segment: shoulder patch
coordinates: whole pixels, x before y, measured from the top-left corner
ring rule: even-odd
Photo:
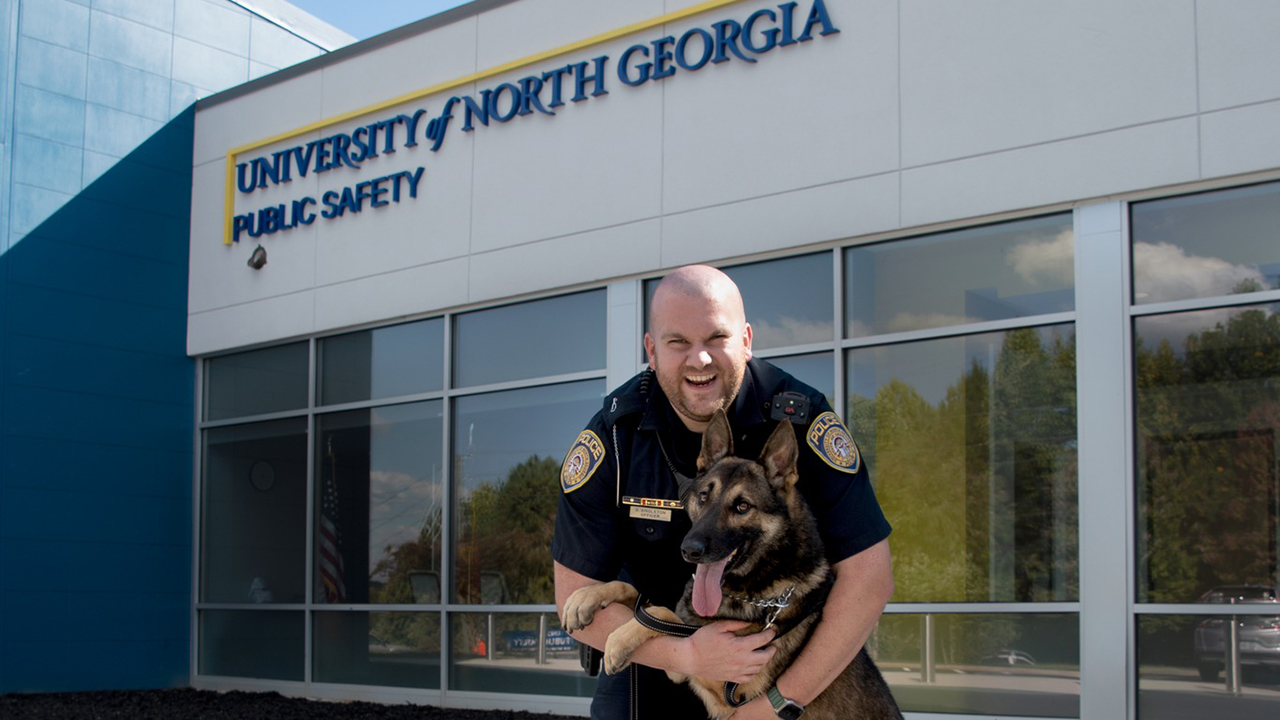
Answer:
[[[810,426],[806,436],[808,444],[825,463],[836,470],[852,474],[857,473],[860,467],[860,455],[855,443],[839,417],[832,412],[824,412],[816,418]]]
[[[584,430],[578,437],[568,452],[562,464],[561,479],[563,493],[569,493],[579,488],[587,482],[602,463],[605,455],[605,448],[599,437],[591,430]]]

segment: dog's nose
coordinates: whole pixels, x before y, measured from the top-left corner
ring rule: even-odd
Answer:
[[[681,545],[682,555],[687,562],[694,563],[699,562],[706,552],[706,543],[700,538],[690,536],[685,538]]]

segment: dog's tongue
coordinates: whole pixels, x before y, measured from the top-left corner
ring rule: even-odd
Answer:
[[[722,592],[721,587],[723,574],[726,566],[732,557],[732,553],[729,557],[715,563],[696,565],[692,595],[692,599],[695,612],[700,616],[707,617],[713,616],[718,610],[722,601]]]

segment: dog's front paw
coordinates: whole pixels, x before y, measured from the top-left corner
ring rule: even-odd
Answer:
[[[614,602],[633,603],[636,596],[635,587],[620,581],[615,581],[607,583],[590,585],[578,589],[566,599],[563,609],[562,625],[569,633],[583,629],[591,623],[596,612]]]
[[[616,629],[608,636],[604,653],[604,666],[606,673],[611,675],[616,674],[627,667],[631,662],[631,657],[636,649],[645,641],[660,634],[643,626],[637,621],[633,619]]]
[[[596,611],[604,607],[610,602],[606,599],[602,601],[597,598],[598,593],[590,592],[594,585],[580,589],[571,594],[564,604],[562,622],[564,629],[569,632],[573,632],[583,629],[591,623]]]

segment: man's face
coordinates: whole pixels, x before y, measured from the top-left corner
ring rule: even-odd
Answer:
[[[690,429],[701,432],[716,409],[728,407],[736,396],[742,382],[747,361],[751,356],[751,329],[742,315],[741,305],[718,298],[680,292],[664,292],[660,289],[653,301],[650,322],[651,331],[644,336],[645,348],[660,385],[675,410]]]

